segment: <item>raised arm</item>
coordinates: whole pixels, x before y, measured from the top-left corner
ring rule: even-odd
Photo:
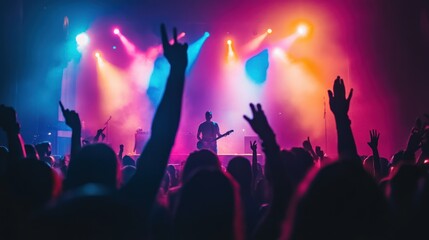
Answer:
[[[122,160],[123,158],[124,146],[125,145],[121,144],[120,143],[118,156],[119,160],[123,161]]]
[[[328,91],[330,108],[334,115],[336,124],[338,141],[338,150],[339,158],[345,160],[355,160],[360,162],[359,155],[358,155],[354,138],[351,128],[351,122],[349,118],[348,114],[350,103],[353,93],[353,89],[351,89],[347,99],[344,82],[339,75],[334,82],[333,92],[330,90]]]
[[[262,141],[263,152],[267,155],[265,166],[266,170],[268,168],[271,170],[273,164],[275,165],[279,158],[280,149],[277,143],[276,138],[274,132],[269,124],[264,112],[263,111],[261,106],[259,103],[255,108],[255,104],[249,104],[253,115],[253,120],[247,116],[243,116],[252,128]]]
[[[370,142],[368,142],[368,144],[372,150],[373,156],[373,163],[374,175],[377,180],[381,180],[381,166],[379,153],[378,149],[378,145],[380,134],[377,130],[371,130],[370,133]]]
[[[20,126],[17,120],[17,115],[14,108],[5,106],[6,105],[0,105],[0,126],[5,132],[7,136],[8,145],[9,151],[9,160],[17,160],[25,158],[26,154],[23,140],[20,134]]]
[[[307,139],[303,141],[303,148],[310,153],[310,154],[313,158],[315,160],[319,159],[318,158],[318,157],[315,151],[314,150],[309,137],[307,137]]]
[[[318,166],[320,167],[324,164],[325,154],[321,147],[320,146],[316,146],[315,151],[318,158]]]
[[[284,173],[280,157],[280,148],[276,140],[274,132],[270,126],[260,104],[255,107],[253,104],[249,104],[253,115],[253,119],[246,116],[243,116],[262,141],[262,148],[266,156],[265,165],[265,175],[272,189],[272,199],[269,210],[255,232],[254,239],[278,239],[281,231],[281,224],[284,219],[293,191],[289,180],[285,172]]]
[[[185,81],[185,72],[188,61],[187,56],[187,44],[181,44],[177,42],[177,30],[174,28],[174,43],[169,45],[166,29],[162,24],[161,29],[162,43],[165,56],[171,67],[163,96],[153,119],[151,131],[151,137],[137,161],[137,169],[135,175],[125,187],[124,191],[138,203],[146,219],[149,216],[150,210],[157,193],[166,168],[172,147],[173,147],[180,120],[181,112],[182,99]]]
[[[257,145],[256,141],[250,141],[250,147],[252,151],[252,190],[253,192],[256,188],[257,180],[257,174],[258,170],[257,163],[258,165],[257,158]]]
[[[61,101],[60,100],[59,104],[64,118],[67,126],[68,125],[72,130],[71,149],[71,161],[72,161],[81,148],[81,122],[78,113],[72,110],[66,109],[64,107]]]
[[[419,117],[416,121],[415,125],[412,129],[407,143],[407,146],[404,152],[404,161],[409,164],[414,164],[416,163],[416,159],[415,154],[421,147],[422,140],[424,135],[424,126],[421,119]]]

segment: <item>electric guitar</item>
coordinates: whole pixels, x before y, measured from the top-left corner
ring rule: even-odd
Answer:
[[[210,148],[210,145],[218,140],[231,134],[235,130],[229,130],[229,131],[212,140],[199,140],[197,143],[197,149],[205,149]]]

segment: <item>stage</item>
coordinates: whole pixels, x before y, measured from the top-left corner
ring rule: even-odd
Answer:
[[[245,153],[243,154],[219,154],[218,156],[222,166],[226,167],[231,159],[235,157],[241,156],[247,158],[251,163],[252,159],[252,154]],[[189,154],[172,154],[171,156],[170,154],[169,164],[177,166],[183,166]],[[265,162],[265,157],[261,154],[257,154],[257,162],[263,166]],[[135,161],[140,156],[136,154],[133,155],[128,155],[131,156]]]

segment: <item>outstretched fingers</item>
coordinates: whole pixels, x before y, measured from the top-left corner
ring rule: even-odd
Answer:
[[[163,48],[166,49],[169,45],[168,37],[166,28],[165,24],[161,24],[161,36]]]
[[[61,110],[63,114],[65,113],[65,109],[61,101],[59,101],[59,103]]]
[[[260,103],[259,104],[258,102],[257,107],[258,112],[263,112],[262,107]]]
[[[330,101],[332,101],[334,97],[333,94],[334,93],[330,90],[328,90],[328,96]]]
[[[257,111],[256,110],[255,106],[252,102],[250,105],[250,106],[253,116],[255,115]]]
[[[178,41],[177,37],[178,39],[177,33],[177,29],[175,26],[173,29],[173,34],[174,44],[177,44],[177,39]]]
[[[353,89],[354,88],[350,89],[349,95],[347,99],[347,101],[349,104],[351,100],[353,95]]]

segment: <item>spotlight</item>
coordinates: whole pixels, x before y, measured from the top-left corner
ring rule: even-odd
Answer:
[[[273,53],[275,56],[279,56],[280,57],[284,55],[284,53],[282,49],[278,47],[276,47],[275,49],[274,47]]]
[[[232,44],[232,41],[231,40],[227,40],[227,44],[230,45]]]
[[[205,32],[204,35],[205,37],[209,37],[210,35],[210,33],[209,32]]]
[[[120,30],[117,28],[115,28],[113,32],[115,35],[119,35],[120,34]]]
[[[299,25],[298,25],[296,33],[300,36],[306,36],[308,33],[309,29],[307,25],[305,24],[301,24]]]
[[[102,55],[98,52],[95,52],[95,56],[96,58],[100,58],[101,56]]]
[[[284,62],[288,62],[287,58],[287,54],[283,48],[279,47],[275,47],[272,51],[274,58],[277,59],[282,60]]]
[[[85,33],[81,33],[76,36],[76,41],[79,47],[83,47],[87,45],[88,45],[89,41],[89,36]]]
[[[267,33],[270,34],[272,33],[272,29],[270,27],[268,30],[267,28]]]

